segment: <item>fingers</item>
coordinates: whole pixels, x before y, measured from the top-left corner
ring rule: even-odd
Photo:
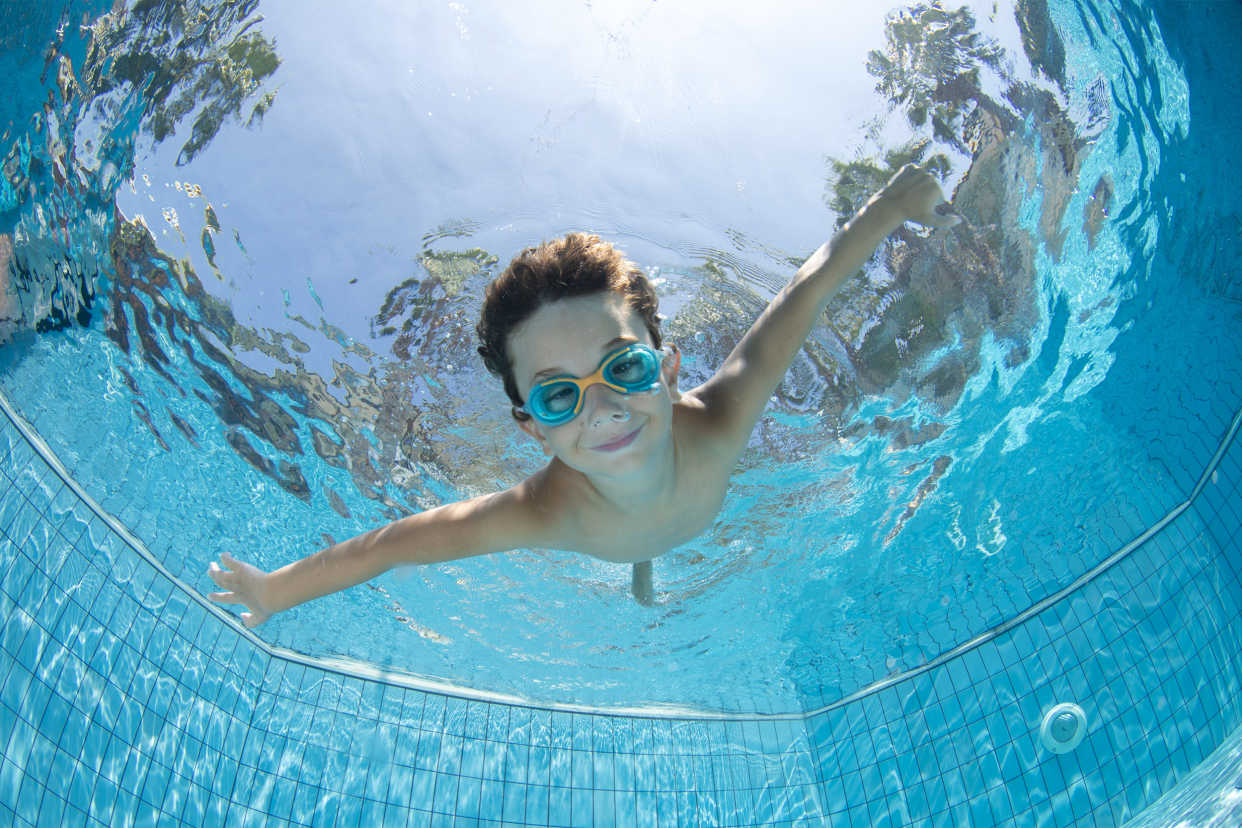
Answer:
[[[209,599],[219,603],[235,605],[247,603],[244,597],[234,592],[214,592],[207,595]],[[239,614],[243,623],[248,629],[261,625],[271,618],[270,614],[263,612],[243,612]]]
[[[246,604],[245,598],[234,592],[214,592],[207,595],[210,600],[220,603],[233,605]],[[239,614],[243,623],[248,629],[261,625],[271,618],[270,614],[263,612],[243,612]]]
[[[272,617],[266,613],[242,613],[241,617],[244,624],[247,628],[252,628],[261,625]]]
[[[228,568],[222,567],[214,561],[209,563],[208,574],[219,587],[231,587],[233,591],[211,592],[207,596],[210,600],[220,603],[252,607],[251,599],[250,580],[247,572],[254,569],[240,562],[226,551],[221,553],[221,560]],[[270,613],[260,611],[240,613],[240,617],[246,627],[250,628],[261,625],[271,618]]]
[[[947,229],[962,223],[963,219],[960,215],[954,214],[943,214],[932,212],[914,220],[922,225],[938,229]]]
[[[209,563],[208,572],[209,577],[220,587],[231,587],[236,583],[234,571],[224,569],[214,562]]]
[[[913,163],[909,163],[902,166],[889,180],[888,185],[892,185],[900,179],[906,177],[919,173],[925,173],[929,171]]]
[[[908,220],[933,229],[947,229],[963,222],[963,217],[950,212],[938,212],[937,207],[946,206],[947,200],[939,180],[930,169],[907,163],[895,174],[878,197],[889,197],[906,216]]]

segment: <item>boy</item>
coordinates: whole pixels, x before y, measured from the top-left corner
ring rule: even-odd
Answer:
[[[575,234],[522,252],[488,289],[478,329],[487,368],[502,377],[520,429],[536,440],[552,461],[514,488],[417,513],[267,573],[222,553],[223,568],[213,562],[208,573],[224,591],[209,594],[212,600],[249,607],[241,617],[249,628],[292,606],[368,581],[397,566],[434,563],[519,548],[542,547],[583,553],[613,562],[634,564],[634,594],[643,603],[651,602],[650,560],[694,538],[712,522],[723,503],[729,479],[765,406],[831,298],[866,262],[885,237],[909,220],[934,228],[950,228],[962,219],[934,210],[945,199],[934,176],[908,165],[800,269],[760,316],[708,383],[684,393],[677,388],[680,354],[674,347],[661,351],[655,294],[640,271],[599,238]]]

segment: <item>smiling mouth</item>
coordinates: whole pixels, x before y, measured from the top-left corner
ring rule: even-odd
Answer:
[[[614,452],[624,448],[631,444],[636,438],[642,427],[642,426],[616,439],[606,443],[592,447],[592,450],[608,453]]]

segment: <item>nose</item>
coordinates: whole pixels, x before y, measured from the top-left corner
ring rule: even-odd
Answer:
[[[583,410],[582,414],[593,427],[597,427],[610,420],[623,421],[628,420],[630,415],[624,404],[624,396],[618,392],[601,383],[586,388]]]

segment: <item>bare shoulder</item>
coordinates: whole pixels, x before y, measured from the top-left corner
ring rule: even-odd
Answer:
[[[523,547],[556,547],[564,535],[567,523],[573,514],[572,495],[567,497],[566,487],[558,474],[554,463],[549,463],[517,485],[494,495],[493,522],[509,535],[512,540],[522,540],[517,545]]]

